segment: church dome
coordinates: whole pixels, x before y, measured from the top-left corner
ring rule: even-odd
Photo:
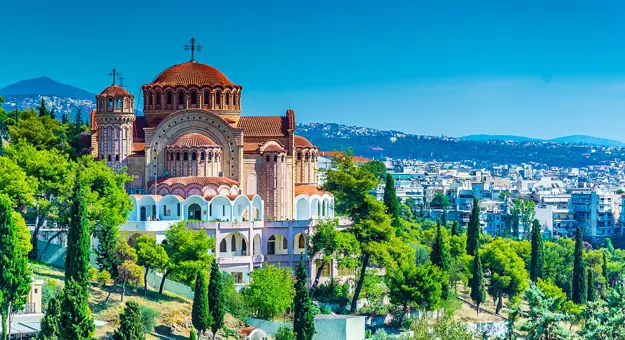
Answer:
[[[294,145],[297,149],[299,147],[306,148],[310,148],[314,147],[311,142],[304,137],[300,136],[294,136]]]
[[[194,62],[185,62],[187,63],[178,64],[171,66],[159,74],[149,85],[165,87],[166,86],[170,86],[174,87],[179,86],[221,86],[232,86],[233,84],[225,75],[215,68],[205,64]]]
[[[113,97],[116,96],[131,96],[123,87],[116,85],[111,85],[104,89],[100,94],[100,96],[109,96]]]
[[[205,147],[214,146],[218,145],[208,137],[201,134],[191,133],[192,134],[187,134],[180,137],[170,144],[171,147]]]

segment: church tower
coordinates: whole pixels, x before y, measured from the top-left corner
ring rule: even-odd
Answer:
[[[103,90],[100,94],[96,96],[96,111],[95,116],[97,129],[98,141],[97,149],[98,153],[97,157],[102,160],[106,160],[108,166],[114,169],[118,169],[127,165],[127,157],[132,154],[133,148],[133,125],[135,120],[134,105],[134,96],[130,94],[122,87],[116,84],[116,77],[119,75],[114,68],[111,74],[114,77],[112,85]]]

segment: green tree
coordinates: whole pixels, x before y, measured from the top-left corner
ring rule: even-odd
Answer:
[[[120,325],[113,335],[114,340],[142,340],[146,338],[143,330],[143,326],[141,316],[141,307],[136,301],[129,301],[119,317],[120,321]]]
[[[472,300],[476,305],[476,312],[479,316],[480,305],[485,301],[484,279],[482,266],[480,257],[479,253],[476,253],[473,261],[472,272],[473,276],[471,282],[471,291],[470,295]]]
[[[536,285],[532,284],[530,288],[525,293],[525,297],[529,305],[529,311],[522,314],[528,320],[518,328],[527,333],[527,340],[534,340],[565,339],[569,338],[569,332],[561,326],[562,322],[568,319],[566,315],[560,312],[550,310],[554,300],[546,297],[542,291]]]
[[[441,217],[441,225],[446,228],[447,226],[447,209],[443,209]]]
[[[396,195],[396,191],[393,177],[388,172],[386,175],[386,184],[384,190],[383,200],[386,207],[387,214],[391,215],[392,226],[397,230],[395,231],[400,232],[401,224],[399,213],[399,203],[398,199]]]
[[[153,236],[147,235],[141,235],[136,241],[135,249],[137,254],[137,264],[144,267],[144,297],[147,297],[148,286],[147,285],[147,276],[150,270],[154,269],[157,270],[163,270],[166,266],[168,262],[168,256],[162,245],[158,244]]]
[[[62,294],[61,309],[61,314],[59,318],[59,340],[92,340],[95,332],[95,328],[88,302],[88,293],[87,288],[70,278],[66,280]]]
[[[461,232],[459,224],[455,221],[451,221],[453,222],[450,222],[451,226],[451,232],[452,236],[459,236]]]
[[[389,289],[389,295],[391,302],[398,305],[402,305],[405,312],[412,306],[419,307],[424,310],[429,311],[434,310],[440,306],[442,294],[442,283],[446,280],[445,276],[438,267],[434,265],[429,261],[422,265],[416,265],[414,259],[402,261],[397,267],[387,270],[386,279],[386,283]]]
[[[530,238],[530,227],[535,215],[535,202],[531,200],[527,199],[514,199],[513,203],[516,209],[515,210],[519,217],[522,223],[526,234],[526,238]]]
[[[544,277],[549,280],[550,280],[564,291],[569,299],[572,297],[572,291],[571,280],[573,269],[573,264],[574,242],[572,238],[560,237],[554,242],[545,242],[544,247]]]
[[[142,284],[143,274],[143,268],[136,264],[137,258],[135,249],[129,246],[127,242],[119,240],[115,248],[117,266],[115,272],[112,276],[116,283],[120,284],[122,288],[121,299],[122,303],[124,301],[126,284],[138,285]]]
[[[386,172],[386,166],[383,162],[378,160],[374,160],[361,165],[362,168],[370,173],[378,179],[382,179],[384,176]]]
[[[512,215],[507,213],[507,214],[504,215],[504,237],[508,238],[512,236],[513,232],[512,227]]]
[[[43,117],[49,115],[49,112],[45,104],[44,98],[42,96],[41,98],[40,105],[37,109],[39,113],[39,117]]]
[[[35,110],[30,109],[18,112],[19,117],[16,120],[15,124],[8,126],[9,134],[11,142],[14,143],[23,139],[35,147],[40,150],[45,150],[56,149],[60,151],[67,152],[70,148],[68,140],[66,127],[62,125],[59,121],[48,116],[39,117]]]
[[[312,340],[315,333],[314,318],[314,313],[312,309],[312,305],[309,292],[307,288],[308,278],[305,265],[302,256],[296,271],[295,296],[293,304],[294,314],[293,321],[295,334],[297,340]]]
[[[214,340],[218,330],[219,330],[224,326],[225,310],[224,280],[223,280],[221,272],[215,259],[214,258],[211,266],[209,286],[208,287],[208,297],[209,309],[212,320],[211,329]]]
[[[608,260],[607,255],[605,251],[602,251],[602,255],[603,259],[602,264],[602,274],[603,278],[608,286],[609,284],[609,279]]]
[[[530,274],[530,278],[532,282],[537,282],[538,278],[543,278],[544,269],[543,247],[541,226],[538,220],[534,219],[532,224],[531,247],[531,255]]]
[[[445,244],[441,230],[440,224],[437,228],[436,238],[431,250],[430,257],[433,264],[439,268],[442,272],[447,273],[449,269],[449,253]],[[442,282],[442,295],[444,300],[446,300],[448,296],[449,291],[449,286],[446,282]]]
[[[513,236],[515,240],[518,240],[520,236],[520,232],[519,228],[520,222],[520,208],[514,205],[511,209],[511,213],[509,217],[510,218],[511,232],[511,236]]]
[[[597,296],[594,272],[595,271],[591,269],[593,268],[588,268],[587,271],[587,301],[588,301],[592,302],[596,300]]]
[[[192,308],[192,319],[193,327],[198,331],[198,339],[201,334],[207,331],[211,326],[213,322],[209,308],[208,293],[208,286],[206,280],[206,275],[205,271],[201,269],[198,272],[195,285],[195,291]]]
[[[24,222],[18,214],[13,212],[11,208],[11,201],[7,195],[0,195],[0,313],[2,324],[2,340],[7,339],[7,331],[10,330],[8,323],[10,316],[21,310],[24,306],[27,300],[27,295],[30,290],[31,277],[30,276],[31,272],[28,266],[27,254],[30,251],[29,236],[28,230]]]
[[[254,314],[260,318],[271,319],[277,315],[284,313],[291,304],[293,300],[294,293],[292,276],[292,272],[290,268],[280,268],[271,265],[256,269],[250,273],[251,283],[243,289],[242,293],[247,304],[251,307]]]
[[[89,278],[88,269],[89,271],[90,237],[89,225],[87,213],[87,204],[85,196],[85,191],[80,182],[77,180],[71,205],[71,213],[70,222],[67,239],[67,249],[65,261],[65,276],[66,280],[73,280],[82,287],[87,289]]]
[[[572,280],[572,299],[575,304],[582,304],[586,302],[587,294],[587,286],[586,271],[584,261],[584,250],[582,232],[581,228],[579,226],[576,230],[573,271]]]
[[[429,206],[433,208],[437,208],[445,210],[446,209],[451,206],[449,199],[444,193],[440,192],[435,192],[432,199],[429,203]]]
[[[473,201],[473,205],[468,224],[467,233],[467,254],[473,256],[478,252],[479,244],[480,230],[481,232],[480,223],[480,218],[479,201],[474,198]]]
[[[275,336],[275,340],[296,340],[296,336],[292,329],[286,326],[281,326],[278,330]]]
[[[185,227],[184,222],[180,222],[170,227],[171,228],[165,232],[167,243],[162,246],[164,247],[169,259],[168,260],[158,293],[162,293],[165,281],[168,277],[173,275],[178,281],[188,284],[192,282],[198,270],[204,267],[211,258],[208,254],[209,249],[214,249],[214,239],[209,238],[205,232],[195,232]]]
[[[60,306],[60,302],[59,300],[63,298],[60,294],[56,294],[58,295],[52,297],[48,303],[46,312],[45,316],[41,319],[40,326],[40,331],[37,337],[38,340],[55,340],[59,338],[59,318],[61,313]]]
[[[23,210],[29,206],[33,206],[34,202],[34,192],[33,188],[37,186],[37,180],[24,172],[21,167],[10,158],[0,156],[0,182],[3,186],[0,186],[0,194],[6,194],[11,201],[11,206],[19,210]]]
[[[615,251],[615,249],[610,238],[606,238],[604,242],[604,246],[608,251],[609,253],[613,255]]]
[[[384,204],[368,194],[377,184],[375,177],[369,172],[353,164],[351,150],[345,154],[336,156],[333,161],[335,169],[328,170],[325,189],[333,193],[337,203],[336,207],[337,213],[349,216],[354,223],[348,231],[353,233],[360,246],[361,252],[359,269],[360,269],[351,303],[351,310],[355,313],[367,270],[371,263],[391,265],[391,258],[388,247],[392,242],[396,233],[386,212]]]

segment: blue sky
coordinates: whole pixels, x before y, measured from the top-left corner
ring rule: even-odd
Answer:
[[[459,136],[473,133],[514,134],[545,138],[581,133],[625,141],[625,1],[592,1],[446,1],[247,1],[8,1],[3,6],[0,63],[0,87],[25,79],[43,75],[96,93],[111,83],[107,73],[114,67],[122,71],[130,90],[138,95],[140,85],[149,82],[165,67],[189,60],[182,47],[193,35],[204,48],[195,59],[218,68],[234,82],[244,86],[243,107],[246,115],[279,115],[292,108],[299,122],[334,122],[424,134]]]

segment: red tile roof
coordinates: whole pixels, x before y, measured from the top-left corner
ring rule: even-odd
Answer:
[[[148,85],[167,86],[215,86],[217,85],[226,86],[234,85],[225,75],[215,68],[205,64],[194,62],[185,62],[187,63],[177,64],[172,66],[162,72]]]
[[[317,185],[312,184],[308,185],[309,184],[297,185],[295,187],[295,196],[302,194],[310,196],[314,194],[322,195],[325,194],[332,195],[330,192],[324,191],[320,189]]]
[[[283,148],[280,146],[275,144],[271,144],[269,145],[263,149],[265,153],[266,152],[285,152],[284,148]]]
[[[100,94],[100,96],[127,96],[134,97],[126,91],[123,87],[116,85],[111,85],[103,90]]]
[[[240,331],[240,335],[243,336],[250,336],[252,332],[257,328],[255,327],[249,326],[244,328]]]
[[[167,146],[176,147],[202,147],[213,146],[218,145],[208,137],[204,135],[196,133],[190,133],[192,134],[187,134],[180,137]]]
[[[244,129],[244,137],[282,137],[288,135],[288,121],[287,117],[275,116],[241,116],[236,127]]]
[[[145,151],[145,143],[141,142],[133,142],[133,152],[138,152]]]
[[[158,185],[167,185],[171,186],[177,184],[185,185],[196,184],[203,186],[212,184],[219,185],[227,185],[231,186],[240,184],[238,182],[229,178],[225,177],[209,177],[191,176],[186,177],[164,177],[158,178]],[[154,180],[152,180],[148,183],[148,187],[149,186],[153,185]]]
[[[305,138],[301,136],[294,136],[294,143],[295,147],[314,147],[310,141],[309,141]]]
[[[251,143],[245,142],[244,145],[244,153],[257,153],[259,152],[259,148],[261,144],[262,143],[258,143],[250,142]]]
[[[330,158],[335,156],[336,155],[341,155],[341,156],[345,155],[344,152],[339,152],[331,151],[333,152],[324,151],[320,151],[317,155],[324,157],[328,157]],[[356,163],[366,163],[371,161],[371,159],[366,158],[359,156],[352,156],[352,161]]]

